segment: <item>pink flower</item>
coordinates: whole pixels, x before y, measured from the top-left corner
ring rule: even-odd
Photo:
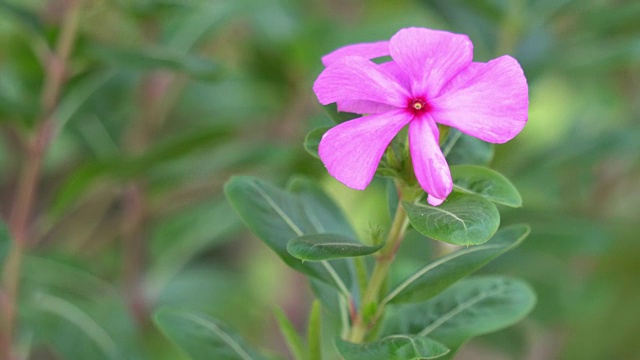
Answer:
[[[404,126],[409,125],[409,147],[416,178],[423,189],[429,194],[428,203],[434,206],[441,204],[451,192],[453,185],[448,165],[440,149],[438,124],[446,125],[488,142],[502,143],[511,139],[523,129],[528,117],[528,87],[522,69],[516,60],[509,56],[503,56],[486,63],[472,62],[473,46],[468,36],[421,28],[409,28],[401,30],[388,41],[350,45],[339,49],[322,58],[325,68],[314,84],[314,90],[320,102],[324,105],[336,102],[338,110],[367,115],[335,126],[324,135],[319,145],[319,155],[331,175],[349,187],[362,190],[369,184],[389,143]],[[379,65],[369,60],[389,55],[393,60]]]

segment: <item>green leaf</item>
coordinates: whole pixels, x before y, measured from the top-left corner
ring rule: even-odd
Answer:
[[[35,13],[30,11],[25,8],[12,4],[5,0],[0,0],[0,11],[5,11],[14,17],[21,22],[27,27],[39,34],[43,35],[45,33],[44,28],[39,16]]]
[[[239,360],[266,359],[253,349],[239,336],[222,323],[206,315],[185,311],[162,309],[154,314],[154,321],[164,334],[182,349],[192,360],[205,360],[216,359]]]
[[[336,103],[332,103],[323,107],[326,112],[333,121],[338,124],[361,116],[362,115],[352,113],[344,112],[338,112]]]
[[[530,234],[530,227],[525,224],[519,224],[502,228],[486,243],[482,245],[464,248],[434,261],[417,271],[406,279],[385,297],[383,303],[417,302],[427,300],[438,294],[459,280],[473,273],[495,258],[519,245]]]
[[[317,182],[303,177],[298,176],[292,178],[287,188],[290,192],[299,197],[305,210],[305,214],[313,224],[319,233],[330,233],[342,235],[353,239],[357,238],[357,236],[340,207],[327,195]]]
[[[350,238],[335,234],[313,234],[299,237],[288,242],[287,247],[287,251],[292,255],[299,259],[309,261],[319,261],[339,258],[363,256],[371,254],[380,249],[384,244],[373,246],[369,246]]]
[[[288,265],[294,269],[324,281],[337,287],[343,294],[348,295],[349,291],[347,289],[351,279],[349,269],[346,260],[337,260],[317,262],[304,262],[294,257],[287,252],[287,243],[292,239],[305,235],[322,233],[325,229],[320,217],[315,213],[310,217],[300,197],[272,186],[258,179],[243,176],[230,178],[225,186],[224,190],[228,200],[249,228],[263,241]],[[325,209],[318,212],[326,215],[329,209]]]
[[[467,193],[479,195],[491,201],[512,207],[520,207],[522,204],[522,199],[518,191],[510,181],[500,173],[486,167],[474,165],[457,165],[450,168],[455,190],[461,191]]]
[[[512,278],[500,276],[480,276],[466,279],[459,282],[429,301],[423,303],[403,305],[397,309],[395,313],[391,313],[385,332],[391,334],[401,333],[428,336],[442,343],[452,350],[445,358],[451,357],[466,340],[479,335],[496,331],[512,325],[521,320],[533,309],[536,301],[535,293],[525,282]]]
[[[457,245],[476,245],[484,243],[497,231],[500,221],[500,217],[495,205],[482,197],[472,194],[452,193],[442,205],[435,207],[427,205],[403,202],[403,206],[407,212],[411,224],[416,230],[425,235],[437,240]]]
[[[462,133],[455,129],[450,129],[449,135],[443,145],[441,146],[444,154],[449,165],[467,164],[486,165],[490,162],[494,154],[494,148],[493,144],[488,143],[468,135]]]
[[[329,127],[322,127],[313,130],[306,135],[304,142],[304,149],[311,155],[316,158],[319,158],[318,151],[318,147],[323,135],[331,128]]]
[[[275,315],[280,329],[291,353],[295,359],[304,359],[306,356],[306,350],[303,342],[300,336],[293,325],[289,320],[284,312],[280,308],[276,308]]]
[[[322,309],[320,300],[316,299],[313,303],[310,311],[308,327],[307,334],[309,355],[308,358],[310,360],[322,360],[322,317],[321,311]]]
[[[353,343],[339,339],[336,340],[336,345],[341,355],[347,360],[408,360],[429,359],[438,358],[446,354],[450,351],[446,346],[432,339],[420,336],[398,335],[391,335],[372,343],[364,344]]]

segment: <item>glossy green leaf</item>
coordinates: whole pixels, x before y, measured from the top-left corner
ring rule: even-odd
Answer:
[[[304,142],[304,148],[308,153],[316,158],[319,158],[318,151],[318,147],[323,135],[331,128],[328,127],[318,128],[313,130],[306,135]]]
[[[400,335],[391,335],[374,342],[366,344],[359,344],[353,343],[340,339],[336,339],[336,345],[341,355],[347,360],[408,360],[431,359],[438,358],[449,352],[448,348],[442,344],[432,339],[420,336]]]
[[[389,334],[403,333],[430,337],[442,343],[453,351],[445,357],[450,358],[455,352],[466,340],[479,335],[496,331],[512,325],[521,320],[533,309],[536,301],[535,293],[525,282],[512,278],[500,276],[480,276],[466,279],[459,282],[429,301],[415,304],[402,305],[395,312],[391,313],[385,332]]]
[[[239,336],[225,325],[207,315],[186,311],[163,309],[154,314],[154,321],[164,334],[182,349],[193,360],[225,359],[230,360],[243,360],[266,359],[253,349]]]
[[[292,239],[305,235],[322,233],[325,229],[320,222],[321,218],[315,215],[309,216],[300,197],[275,187],[258,179],[242,176],[232,177],[225,186],[224,190],[228,200],[249,228],[263,241],[289,266],[299,271],[333,285],[346,294],[350,279],[348,266],[345,260],[338,260],[315,262],[304,262],[296,258],[287,252],[287,243]]]
[[[358,237],[352,227],[346,219],[347,218],[342,210],[324,191],[317,182],[300,176],[296,176],[292,178],[287,187],[289,191],[300,199],[308,219],[312,222],[318,233],[329,233],[342,235],[354,239]]]
[[[371,254],[380,249],[384,245],[370,246],[366,245],[358,241],[340,235],[332,234],[313,234],[299,237],[292,240],[287,244],[287,251],[298,259],[309,261],[319,261],[339,258],[363,256]]]
[[[513,184],[505,177],[501,174],[493,170],[486,167],[474,165],[457,165],[450,168],[455,190],[479,195],[491,201],[512,207],[520,207],[522,204],[522,199],[520,194]]]
[[[440,293],[451,285],[476,271],[495,258],[519,245],[530,233],[530,227],[524,223],[501,228],[487,243],[481,245],[463,248],[455,252],[436,260],[417,271],[402,282],[386,296],[383,302],[388,303],[417,302],[427,300]]]
[[[415,204],[404,202],[403,205],[408,215],[411,224],[416,230],[425,235],[437,240],[457,245],[477,245],[486,242],[497,231],[500,221],[500,216],[494,204],[480,196],[471,194],[452,193],[442,205],[436,207],[423,204]]]
[[[469,164],[486,165],[490,162],[494,154],[494,145],[462,133],[455,129],[450,129],[450,132],[447,138],[441,147],[449,165]]]

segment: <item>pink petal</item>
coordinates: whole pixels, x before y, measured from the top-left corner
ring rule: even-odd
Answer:
[[[421,28],[408,28],[401,30],[391,38],[389,46],[392,59],[410,76],[412,83],[412,92],[415,97],[435,97],[443,86],[459,72],[471,63],[473,55],[473,45],[467,36],[448,32]]]
[[[326,132],[320,142],[318,151],[320,158],[331,175],[347,186],[355,189],[362,190],[368,185],[374,176],[379,162],[391,140],[414,116],[404,110],[395,110],[387,113],[362,117],[339,124]]]
[[[313,88],[320,102],[324,105],[345,100],[366,100],[405,108],[410,97],[409,92],[390,75],[386,72],[379,69],[377,65],[363,57],[347,56],[334,63],[325,69],[316,80]]]
[[[520,66],[516,60],[509,56],[503,56],[487,63],[473,63],[443,88],[441,96],[430,101],[431,109],[430,113],[437,122],[443,124],[454,127],[467,134],[492,143],[502,143],[510,140],[522,130],[528,120],[528,88],[526,79]]]
[[[343,112],[347,112],[359,114],[377,114],[382,113],[393,110],[397,110],[397,107],[381,103],[371,101],[363,100],[345,100],[337,102],[337,107],[338,111]]]
[[[452,179],[448,165],[444,156],[441,151],[438,143],[439,139],[439,130],[434,120],[428,114],[415,119],[410,123],[409,130],[409,144],[412,161],[416,177],[420,185],[429,195],[428,200],[429,204],[436,206],[440,205],[451,192],[453,187]]]
[[[375,102],[363,100],[344,100],[337,102],[337,107],[339,111],[360,114],[375,114],[393,110],[397,108],[393,106]],[[399,68],[397,64],[390,60],[389,62],[378,64],[378,69],[390,75],[406,88],[410,88],[410,81],[407,75]]]
[[[389,55],[389,41],[381,41],[379,42],[355,44],[342,47],[322,57],[322,62],[326,67],[346,56],[359,56],[368,59],[372,59]]]

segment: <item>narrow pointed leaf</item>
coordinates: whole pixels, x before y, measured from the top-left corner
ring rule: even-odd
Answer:
[[[307,332],[308,346],[308,360],[322,360],[322,313],[321,315],[322,308],[320,300],[316,299],[313,303],[310,313]]]
[[[154,321],[163,333],[183,350],[193,360],[225,359],[230,360],[251,360],[266,359],[251,347],[238,335],[222,323],[206,315],[192,312],[164,309],[157,312],[154,317]]]
[[[276,308],[274,313],[278,323],[280,329],[283,335],[289,349],[291,353],[295,359],[304,359],[306,355],[306,348],[300,336],[297,332],[293,325],[289,320],[284,312],[280,308]]]
[[[481,196],[491,201],[512,207],[518,207],[522,206],[522,199],[520,194],[513,184],[505,177],[499,173],[486,167],[474,165],[458,165],[456,166],[451,166],[451,173],[454,184],[454,189],[467,193],[476,194]]]
[[[345,360],[408,360],[431,359],[438,358],[449,352],[448,348],[442,344],[430,338],[418,336],[400,335],[391,335],[372,343],[364,344],[353,343],[339,339],[336,340],[336,345],[340,353]]]
[[[384,245],[370,246],[366,245],[358,241],[340,235],[332,234],[313,234],[299,237],[292,240],[287,244],[287,251],[298,259],[309,261],[319,261],[339,258],[363,256],[371,254],[380,249]]]
[[[391,313],[385,332],[389,334],[403,333],[430,337],[442,343],[452,351],[443,358],[449,359],[465,341],[476,336],[496,331],[512,325],[526,317],[534,307],[536,300],[535,293],[526,283],[518,279],[501,276],[480,276],[468,278],[459,282],[429,301],[421,303],[400,306],[396,311]]]
[[[440,293],[453,284],[476,271],[495,258],[519,245],[530,233],[530,227],[525,224],[517,224],[500,229],[489,241],[482,245],[464,248],[436,260],[417,271],[406,279],[387,295],[384,302],[394,303],[413,302],[425,301]]]
[[[324,227],[318,221],[320,217],[314,216],[310,218],[300,197],[275,187],[265,182],[254,178],[241,176],[232,178],[225,186],[224,190],[228,200],[247,226],[288,265],[294,269],[333,285],[344,293],[346,293],[351,281],[349,269],[345,260],[337,260],[317,262],[304,262],[296,258],[287,252],[287,244],[290,240],[304,235],[321,233]],[[327,211],[318,211],[324,214]]]
[[[484,243],[494,235],[498,228],[500,221],[500,216],[494,204],[480,196],[471,194],[452,193],[443,204],[437,207],[421,204],[415,204],[404,202],[403,206],[407,212],[411,225],[419,232],[434,239],[456,245],[476,245]]]

